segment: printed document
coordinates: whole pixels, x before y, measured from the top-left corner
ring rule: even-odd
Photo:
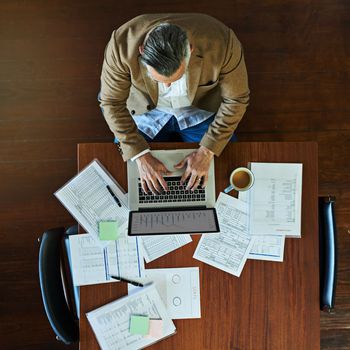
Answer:
[[[248,256],[248,259],[274,261],[281,262],[283,261],[284,251],[285,236],[265,235],[256,235],[252,237],[253,241],[253,245]]]
[[[105,247],[109,242],[99,240],[98,229],[98,225],[99,221],[108,221],[112,220],[117,222],[119,226],[119,232],[123,233],[127,230],[128,220],[127,198],[124,191],[119,185],[103,167],[97,160],[95,160],[54,194],[81,225],[82,225],[87,232],[91,234],[98,244]],[[120,202],[120,207],[109,191],[107,185]]]
[[[145,277],[136,281],[146,284],[152,282],[154,283],[158,291],[171,319],[201,318],[200,299],[200,292],[199,267],[192,267],[190,268],[179,268],[157,269],[145,269]],[[128,284],[129,295],[135,290],[140,289],[140,287],[136,287],[130,284]]]
[[[101,307],[86,314],[88,320],[96,336],[98,342],[102,350],[134,350],[141,349],[175,333],[176,327],[167,313],[164,305],[153,283],[152,285],[142,288],[138,291]],[[141,335],[131,334],[129,330],[131,315],[142,315],[147,316],[151,319],[161,319],[163,322],[163,335],[157,338],[147,338]]]
[[[265,235],[252,235],[253,245],[247,259],[261,260],[276,261],[281,262],[283,261],[285,240],[285,236]],[[250,191],[245,191],[243,192],[239,192],[238,198],[249,204]]]
[[[254,174],[255,178],[255,182],[250,192],[250,231],[252,235],[284,235],[292,237],[301,237],[301,206],[302,184],[302,164],[276,163],[251,163],[251,170]]]
[[[115,241],[110,241],[107,247],[103,248],[97,244],[90,234],[81,234],[77,235],[73,235],[69,236],[72,265],[73,283],[78,286],[111,282],[117,282],[108,276],[113,275],[128,278],[143,277],[144,265],[141,248],[138,237],[122,237]]]
[[[239,277],[241,273],[253,243],[248,228],[249,221],[248,214],[248,204],[224,193],[220,193],[215,206],[217,211],[220,228],[220,233],[215,235],[202,235],[193,257],[196,259]]]
[[[173,235],[169,236],[163,235],[156,236],[140,237],[142,241],[143,247],[143,252],[145,260],[148,263],[179,248],[192,241],[191,236],[187,234],[182,234],[180,235]]]

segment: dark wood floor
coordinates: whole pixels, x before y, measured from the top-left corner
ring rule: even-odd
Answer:
[[[350,1],[344,0],[208,1],[130,1],[2,0],[0,4],[0,237],[0,348],[5,349],[56,349],[65,347],[56,342],[43,310],[38,284],[37,263],[38,249],[37,238],[46,228],[74,223],[72,219],[54,197],[53,192],[76,173],[76,144],[82,142],[108,142],[113,138],[101,116],[96,100],[103,51],[113,29],[138,14],[161,12],[202,12],[215,16],[234,29],[244,47],[251,88],[251,105],[238,130],[240,140],[248,141],[253,140],[316,140],[319,144],[319,195],[336,195],[339,250],[339,267],[336,311],[331,315],[321,315],[321,329],[322,349],[350,349],[350,174]]]

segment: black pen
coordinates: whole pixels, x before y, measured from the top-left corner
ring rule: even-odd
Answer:
[[[108,184],[106,187],[109,192],[112,196],[119,207],[123,207],[122,206],[119,200],[115,194],[113,192],[109,186]]]
[[[134,281],[130,280],[117,276],[110,275],[110,277],[111,277],[116,280],[123,282],[126,282],[138,287],[143,287],[145,286],[141,283]]]

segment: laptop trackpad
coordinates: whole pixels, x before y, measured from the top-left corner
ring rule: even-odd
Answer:
[[[181,170],[174,168],[174,166],[183,160],[188,154],[192,153],[196,149],[187,149],[185,150],[175,150],[177,151],[171,150],[160,150],[152,151],[152,155],[161,161],[167,168],[167,169],[173,173],[173,175],[181,174],[184,172],[185,168],[184,166]]]

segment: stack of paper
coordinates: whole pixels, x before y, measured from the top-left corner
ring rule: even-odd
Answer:
[[[248,257],[250,259],[276,261],[283,262],[285,239],[287,237],[300,237],[301,233],[301,204],[302,182],[302,164],[276,163],[251,163],[251,169],[255,177],[255,182],[253,187],[248,191],[239,193],[239,199],[248,203],[250,214],[250,231],[254,243]]]
[[[88,313],[86,315],[96,336],[98,342],[102,350],[134,350],[141,349],[175,333],[176,328],[166,311],[165,307],[154,285],[145,287],[130,295],[117,300]],[[162,320],[162,335],[157,337],[147,337],[140,334],[132,334],[130,331],[130,322],[132,315],[143,315],[149,317],[149,319]]]

